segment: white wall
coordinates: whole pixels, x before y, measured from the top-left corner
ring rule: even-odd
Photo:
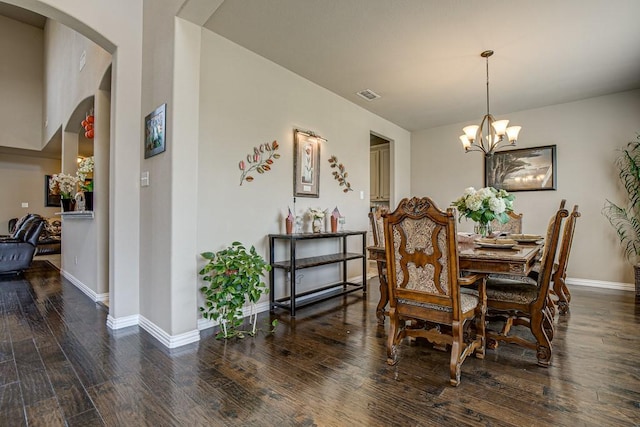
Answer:
[[[321,147],[319,198],[297,198],[296,211],[302,215],[310,206],[331,209],[337,206],[346,219],[346,228],[366,230],[368,225],[369,191],[369,132],[373,131],[394,141],[396,184],[395,196],[408,192],[409,172],[409,132],[362,109],[354,104],[211,32],[203,31],[200,97],[200,139],[198,163],[198,252],[219,250],[236,240],[255,247],[268,260],[267,234],[284,232],[284,216],[288,207],[293,208],[293,129],[298,128],[314,131],[328,140]],[[258,145],[278,140],[281,158],[274,161],[269,172],[255,175],[255,181],[240,183],[241,172],[238,165]],[[328,161],[329,155],[336,155],[345,166],[354,191],[344,194],[332,176]],[[303,285],[308,286],[338,279],[330,272],[304,270]],[[361,267],[354,264],[349,274],[361,275]],[[355,239],[355,250],[360,243]]]
[[[3,64],[0,68],[0,100],[10,100],[10,102],[0,102],[0,145],[10,147],[37,150],[41,149],[43,118],[43,33],[41,29],[0,16],[0,56]]]
[[[517,148],[522,148],[545,145],[557,145],[557,191],[516,192],[515,210],[524,214],[523,222],[524,232],[542,233],[548,219],[557,207],[561,199],[565,198],[570,208],[575,204],[579,205],[582,217],[578,219],[568,271],[569,278],[633,284],[633,271],[623,257],[616,235],[601,211],[606,197],[618,202],[625,202],[625,195],[619,183],[613,163],[617,149],[636,138],[636,132],[640,132],[640,91],[631,91],[581,101],[502,115],[523,127]],[[472,123],[462,123],[412,133],[411,158],[411,194],[420,196],[429,195],[444,209],[469,186],[484,187],[484,157],[479,153],[465,153],[458,139],[463,126]],[[470,230],[473,224],[463,219],[459,229]]]

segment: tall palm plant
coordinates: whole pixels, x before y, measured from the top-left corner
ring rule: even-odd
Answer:
[[[619,172],[619,177],[623,184],[627,193],[628,201],[626,208],[607,200],[602,212],[609,221],[616,231],[624,250],[625,255],[630,262],[636,265],[640,262],[640,135],[639,133],[635,141],[629,142],[625,148],[621,149],[619,157],[616,159],[615,164]]]

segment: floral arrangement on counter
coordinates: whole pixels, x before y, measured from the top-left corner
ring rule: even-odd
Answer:
[[[504,190],[498,190],[492,187],[487,187],[476,190],[475,188],[470,187],[465,190],[463,195],[452,203],[452,206],[456,207],[460,214],[459,220],[465,217],[470,219],[480,224],[487,224],[496,219],[501,223],[507,223],[509,220],[507,213],[513,211],[513,202],[515,197]]]
[[[54,174],[49,182],[49,188],[53,194],[59,194],[62,199],[72,199],[76,192],[77,185],[80,181],[79,177],[68,174],[60,173],[58,174]]]
[[[89,183],[85,183],[87,175],[92,174],[94,170],[95,161],[94,160],[94,156],[83,158],[78,165],[78,171],[75,173],[79,180],[81,190],[85,192],[93,192],[93,179]]]

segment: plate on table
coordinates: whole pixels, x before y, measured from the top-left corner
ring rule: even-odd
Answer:
[[[500,249],[510,249],[517,245],[517,241],[512,239],[496,238],[480,238],[475,240],[475,243],[481,247],[485,248]]]
[[[531,234],[510,234],[506,236],[508,237],[506,238],[514,240],[520,243],[534,243],[543,240],[543,236]]]

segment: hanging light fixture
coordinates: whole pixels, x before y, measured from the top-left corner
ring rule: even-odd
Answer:
[[[497,120],[490,114],[489,105],[489,58],[494,53],[491,49],[481,53],[481,56],[486,59],[486,71],[487,79],[486,84],[487,88],[486,91],[487,113],[483,118],[479,126],[475,125],[467,126],[463,128],[464,134],[459,137],[466,152],[473,151],[482,151],[487,156],[492,156],[495,150],[508,144],[512,146],[516,143],[521,126],[515,126],[507,127],[510,120]]]

